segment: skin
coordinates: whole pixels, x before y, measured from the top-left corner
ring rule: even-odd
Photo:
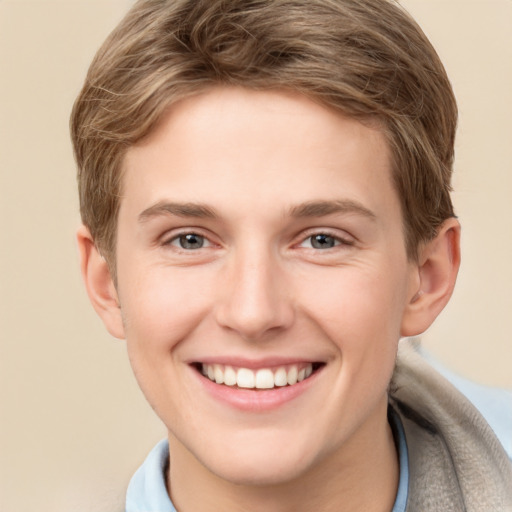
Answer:
[[[443,224],[436,239],[420,248],[418,262],[407,260],[399,200],[392,185],[389,152],[380,130],[344,117],[301,96],[279,91],[258,92],[229,88],[217,88],[175,104],[150,137],[128,150],[125,161],[117,241],[117,288],[85,227],[78,234],[84,279],[93,304],[114,337],[125,338],[133,370],[146,397],[169,430],[171,465],[168,477],[171,497],[180,512],[224,510],[229,511],[392,510],[398,482],[397,455],[387,419],[387,387],[393,370],[399,338],[420,333],[428,327],[450,298],[459,264],[459,224],[452,218]],[[297,396],[272,408],[258,407],[258,390],[249,394],[256,407],[241,409],[210,394],[193,362],[233,360],[263,368],[276,361],[308,361],[322,363]],[[186,234],[195,234],[195,245],[182,247]]]

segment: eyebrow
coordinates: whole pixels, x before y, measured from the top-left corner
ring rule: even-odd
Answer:
[[[289,211],[290,216],[296,218],[319,217],[335,214],[357,214],[370,219],[375,220],[376,216],[373,212],[361,204],[355,201],[342,199],[343,200],[326,200],[310,201],[291,207]],[[145,222],[154,217],[165,215],[172,215],[180,217],[201,218],[215,219],[219,217],[215,210],[205,204],[199,203],[183,203],[160,201],[141,212],[138,217],[139,222]]]
[[[363,205],[356,201],[351,200],[341,199],[342,200],[314,201],[307,202],[290,208],[290,215],[295,218],[318,217],[334,214],[356,214],[374,220],[377,218],[375,214]]]
[[[211,208],[206,205],[199,203],[180,203],[161,201],[142,211],[138,217],[139,222],[144,222],[154,217],[165,215],[172,215],[180,217],[205,218],[214,219],[218,217],[217,213]]]

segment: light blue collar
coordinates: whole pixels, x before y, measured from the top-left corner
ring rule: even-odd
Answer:
[[[390,406],[389,413],[389,420],[393,430],[399,458],[399,465],[400,469],[399,478],[399,484],[394,506],[393,507],[392,512],[405,512],[407,504],[409,483],[409,471],[408,450],[403,426],[400,419]]]
[[[166,475],[169,459],[169,448],[167,440],[162,440],[151,451],[142,465],[136,472],[129,483],[126,500],[126,512],[176,512],[167,492],[166,485]]]

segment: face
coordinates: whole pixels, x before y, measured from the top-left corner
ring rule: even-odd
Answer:
[[[127,152],[119,217],[117,247],[118,298],[130,359],[143,392],[168,429],[171,444],[220,477],[236,482],[275,482],[293,479],[352,446],[371,446],[372,433],[386,421],[386,390],[393,368],[404,312],[417,286],[416,269],[407,259],[398,197],[392,185],[388,149],[380,130],[339,115],[301,96],[280,92],[254,92],[220,87],[176,104],[151,136]]]

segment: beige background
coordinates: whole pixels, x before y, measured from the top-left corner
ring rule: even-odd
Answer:
[[[126,0],[70,0],[52,1],[0,0],[0,471],[0,511],[104,512],[120,510],[127,481],[155,441],[165,433],[139,392],[130,371],[122,342],[109,338],[90,307],[80,284],[74,237],[78,220],[73,163],[67,128],[70,109],[93,53],[130,3]],[[463,227],[463,264],[458,287],[451,305],[424,339],[427,347],[455,370],[482,383],[512,387],[512,263],[512,0],[409,0],[404,3],[417,18],[440,52],[453,82],[461,110],[455,181],[455,202]]]

